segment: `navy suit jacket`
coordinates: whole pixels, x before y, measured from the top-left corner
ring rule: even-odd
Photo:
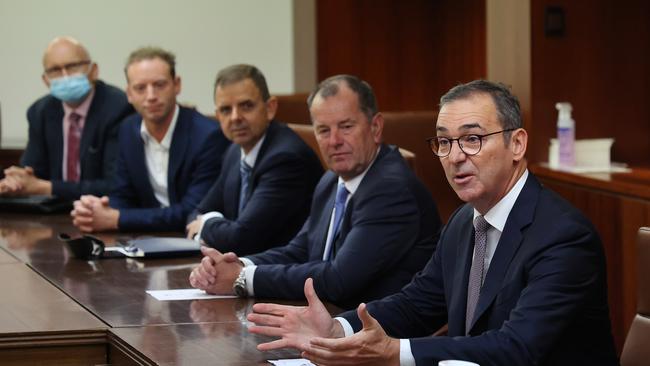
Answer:
[[[322,259],[339,177],[331,171],[326,172],[316,187],[309,217],[296,237],[286,246],[271,249],[263,253],[249,257],[257,266],[253,284],[256,297],[295,299],[304,299],[304,282],[309,276],[313,278],[316,291],[321,298],[343,308],[350,308],[362,301],[377,299],[396,292],[409,282],[414,273],[422,269],[435,248],[441,225],[436,206],[429,192],[407,166],[396,148],[383,145],[373,164],[348,202],[338,235],[334,240],[334,251],[328,262]]]
[[[120,210],[118,227],[122,231],[184,231],[187,215],[197,206],[219,174],[224,151],[229,146],[229,142],[224,136],[217,122],[204,116],[192,109],[180,107],[177,121],[172,137],[169,154],[168,175],[168,191],[170,206],[163,208],[155,197],[148,175],[144,150],[144,144],[140,133],[142,118],[138,113],[124,121],[120,129],[119,142],[120,152],[115,187],[110,197],[110,206]]]
[[[542,187],[531,173],[508,217],[482,287],[470,336],[465,338],[465,319],[468,279],[472,260],[474,231],[472,226],[473,208],[466,204],[453,214],[441,235],[437,251],[423,270],[400,292],[385,299],[368,304],[369,313],[377,319],[390,336],[409,339],[417,365],[432,365],[443,359],[460,359],[476,362],[482,365],[618,365],[612,338],[607,300],[605,260],[601,242],[594,228],[580,212],[554,193]],[[343,315],[357,331],[362,327],[356,313],[348,312]],[[425,337],[448,322],[449,334],[444,337]]]
[[[315,186],[323,172],[319,159],[311,148],[304,143],[302,139],[287,126],[272,121],[268,128],[250,177],[247,194],[248,200],[242,212],[238,212],[241,179],[240,174],[241,146],[234,144],[227,150],[221,172],[217,181],[197,208],[199,214],[217,210],[223,214],[225,218],[212,218],[205,223],[200,237],[210,246],[224,252],[232,251],[241,256],[256,253],[286,243],[293,238],[304,222],[309,213],[309,208]]]
[[[98,80],[95,85],[95,93],[86,117],[80,144],[80,182],[63,182],[62,167],[64,142],[63,137],[63,121],[64,113],[62,102],[50,95],[42,97],[29,107],[27,114],[29,126],[29,141],[21,159],[21,166],[31,166],[38,178],[51,181],[53,195],[70,200],[78,199],[82,194],[104,195],[109,193],[111,181],[115,173],[115,164],[118,154],[118,134],[120,121],[134,112],[123,91],[115,87],[106,84]]]

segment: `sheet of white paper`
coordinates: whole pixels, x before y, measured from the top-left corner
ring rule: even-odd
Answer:
[[[268,362],[274,365],[279,366],[316,366],[308,360],[306,359],[282,359],[278,360],[268,360]]]
[[[183,300],[193,300],[197,299],[201,300],[208,299],[215,299],[236,298],[236,296],[230,295],[215,295],[207,294],[205,291],[197,289],[178,289],[174,290],[147,290],[146,292],[155,298],[160,301]]]

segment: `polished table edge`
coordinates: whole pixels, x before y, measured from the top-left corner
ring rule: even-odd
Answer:
[[[25,348],[53,346],[85,345],[100,344],[107,344],[107,327],[100,329],[95,329],[68,331],[41,331],[13,333],[4,333],[0,334],[0,349],[15,348]]]
[[[114,347],[116,351],[120,352],[123,356],[128,358],[132,361],[140,365],[156,365],[156,363],[151,360],[141,352],[135,348],[130,345],[127,341],[121,338],[117,334],[113,333],[113,329],[120,329],[118,328],[107,329],[107,335],[106,335],[108,347]],[[110,349],[108,358],[110,358]]]

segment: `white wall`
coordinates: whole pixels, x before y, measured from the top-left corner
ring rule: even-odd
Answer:
[[[43,51],[50,40],[59,35],[71,35],[83,43],[99,66],[100,78],[124,89],[125,81],[122,69],[126,58],[133,49],[147,45],[160,46],[175,53],[177,57],[177,72],[182,78],[182,90],[179,101],[196,105],[203,113],[213,114],[212,86],[216,72],[222,67],[235,63],[249,63],[258,66],[266,76],[271,92],[275,94],[291,93],[311,88],[316,79],[315,58],[315,41],[296,44],[294,34],[314,34],[315,18],[313,0],[299,6],[293,2],[305,0],[129,0],[98,1],[94,0],[0,0],[0,106],[2,126],[2,139],[0,146],[7,148],[23,148],[27,139],[26,110],[31,103],[48,92],[41,80]],[[300,74],[295,72],[295,62],[301,62]]]

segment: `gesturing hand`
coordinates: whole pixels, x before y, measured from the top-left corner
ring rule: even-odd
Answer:
[[[310,339],[317,337],[343,337],[343,330],[339,323],[331,317],[323,304],[316,295],[313,285],[313,280],[310,278],[305,281],[304,291],[308,302],[308,306],[293,306],[263,303],[254,304],[252,313],[247,316],[249,321],[256,324],[249,326],[249,331],[253,333],[282,338],[271,342],[259,344],[257,348],[262,351],[284,348],[293,348],[301,350],[308,350]]]
[[[357,313],[363,325],[363,330],[351,336],[338,339],[316,338],[311,339],[310,346],[302,352],[302,356],[319,365],[399,365],[399,340],[388,337],[379,323],[368,313],[366,305],[362,303],[357,309]]]

